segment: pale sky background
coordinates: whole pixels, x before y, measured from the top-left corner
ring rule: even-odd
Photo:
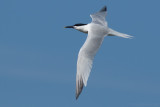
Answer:
[[[160,36],[159,32],[160,26],[160,0],[0,0],[0,107],[160,107]],[[88,81],[88,85],[84,89],[78,100],[75,100],[75,89],[76,67],[77,56],[80,48],[86,39],[87,35],[72,29],[64,29],[64,26],[71,25],[78,23],[88,23],[92,20],[89,15],[101,9],[106,4],[108,8],[107,20],[110,27],[118,31],[132,35],[135,39],[126,39],[118,37],[106,37],[100,49],[95,58],[92,71]]]

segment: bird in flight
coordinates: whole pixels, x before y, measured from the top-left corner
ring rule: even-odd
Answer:
[[[96,54],[96,53],[100,47],[103,41],[105,36],[117,36],[125,38],[132,38],[132,36],[118,32],[108,27],[107,21],[106,20],[107,12],[107,8],[105,5],[100,11],[90,15],[91,19],[92,17],[92,22],[88,24],[85,24],[79,23],[72,26],[67,26],[64,28],[72,28],[82,32],[88,34],[87,38],[85,42],[81,48],[78,55],[77,66],[76,83],[76,98],[77,100],[82,91],[83,87],[83,86],[87,86],[87,81],[90,74],[94,57]]]

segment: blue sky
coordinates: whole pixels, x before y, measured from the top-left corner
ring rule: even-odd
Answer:
[[[159,28],[160,20],[159,8],[160,1],[156,0],[94,0],[90,1],[82,0],[77,1],[75,0],[1,0],[0,3],[0,107],[76,107],[80,107],[84,106],[93,107],[160,107],[160,57],[160,52],[159,48],[160,44]],[[88,16],[100,9],[106,4],[108,8],[107,20],[110,27],[118,31],[129,34],[135,37],[133,40],[116,37],[106,37],[100,49],[95,58],[92,71],[87,85],[77,101],[75,99],[75,80],[77,55],[79,50],[86,38],[86,34],[70,29],[64,29],[64,26],[68,25],[72,25],[76,23],[89,23],[92,19]]]

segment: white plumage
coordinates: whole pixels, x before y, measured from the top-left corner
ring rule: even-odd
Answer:
[[[76,83],[76,99],[77,99],[82,91],[83,87],[83,86],[87,86],[87,81],[90,74],[94,57],[96,53],[100,47],[103,41],[104,37],[108,35],[109,36],[117,36],[125,38],[131,38],[132,36],[114,31],[113,29],[109,28],[105,19],[107,14],[107,9],[105,5],[99,12],[90,15],[92,19],[92,22],[88,24],[76,24],[73,26],[68,26],[65,28],[73,28],[80,31],[88,34],[87,38],[85,42],[81,48],[78,55],[77,66]]]

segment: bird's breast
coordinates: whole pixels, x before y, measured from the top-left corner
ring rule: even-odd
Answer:
[[[103,37],[108,34],[108,26],[104,24],[104,25],[97,24],[91,23],[88,31],[92,33],[93,33],[95,34],[91,36]]]

